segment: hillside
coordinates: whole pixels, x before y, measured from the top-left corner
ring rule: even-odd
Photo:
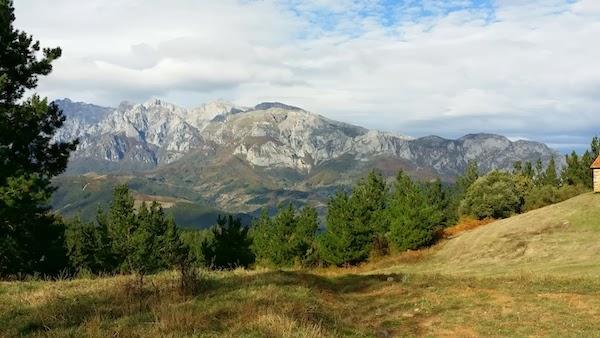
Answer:
[[[202,289],[195,295],[179,295],[174,273],[164,273],[151,277],[143,296],[132,294],[133,277],[125,276],[50,282],[38,281],[0,283],[0,336],[84,336],[94,337],[117,336],[140,337],[378,337],[467,337],[490,336],[515,337],[548,336],[597,336],[600,326],[596,319],[600,314],[600,254],[600,195],[584,194],[567,201],[483,226],[450,239],[431,249],[397,255],[350,269],[331,268],[308,271],[264,270],[202,273]]]
[[[462,233],[432,249],[419,264],[413,264],[396,266],[383,271],[403,271],[405,267],[411,271],[423,271],[457,275],[471,275],[475,276],[512,274],[561,275],[575,277],[600,276],[600,194],[586,193],[566,201],[502,220]]]

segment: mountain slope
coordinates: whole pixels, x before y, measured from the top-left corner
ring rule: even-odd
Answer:
[[[195,108],[187,109],[156,99],[141,104],[123,103],[115,109],[80,104],[82,110],[76,114],[73,104],[69,100],[56,101],[77,125],[68,124],[56,138],[64,140],[80,136],[81,143],[69,168],[70,173],[85,173],[87,168],[81,168],[81,163],[87,161],[96,162],[103,161],[122,165],[106,165],[103,171],[121,171],[129,169],[154,168],[175,162],[193,151],[196,156],[208,157],[212,155],[238,157],[255,167],[291,169],[305,175],[328,162],[350,157],[355,161],[368,162],[383,157],[410,162],[417,167],[432,169],[439,176],[451,178],[462,172],[469,159],[477,160],[484,165],[483,171],[498,168],[509,169],[516,160],[536,160],[540,158],[545,162],[557,154],[543,144],[527,141],[512,142],[502,136],[485,134],[469,135],[457,140],[448,140],[434,136],[417,139],[390,133],[367,129],[332,120],[299,108],[275,102],[261,103],[252,108],[239,107],[225,102],[214,102]],[[77,128],[81,124],[86,128]]]

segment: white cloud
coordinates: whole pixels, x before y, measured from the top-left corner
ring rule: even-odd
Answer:
[[[434,133],[449,135],[479,131],[489,131],[530,138],[558,140],[558,135],[595,133],[600,125],[600,43],[600,1],[582,0],[574,3],[560,0],[531,1],[497,0],[492,8],[471,5],[471,1],[409,1],[390,7],[376,1],[336,1],[322,0],[300,1],[202,1],[178,0],[166,2],[157,0],[89,1],[59,0],[48,2],[21,0],[16,2],[17,26],[31,33],[45,45],[61,45],[65,56],[57,63],[53,74],[40,82],[40,92],[51,97],[68,97],[112,106],[125,99],[142,100],[156,95],[191,107],[218,96],[249,106],[263,100],[280,100],[341,120],[412,134]]]

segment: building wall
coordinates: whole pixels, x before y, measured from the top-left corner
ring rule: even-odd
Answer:
[[[600,193],[600,169],[595,169],[593,170],[594,184],[594,191],[598,193]]]

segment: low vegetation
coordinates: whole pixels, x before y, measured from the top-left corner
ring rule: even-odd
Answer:
[[[203,287],[197,297],[182,296],[176,287],[177,277],[166,272],[151,277],[141,297],[131,294],[129,277],[121,276],[98,279],[79,279],[70,281],[6,283],[0,285],[3,300],[0,309],[0,332],[7,336],[37,336],[52,337],[75,336],[99,337],[116,336],[140,337],[340,337],[485,336],[594,336],[600,328],[597,318],[600,305],[599,285],[597,278],[562,277],[519,275],[499,277],[479,277],[413,273],[385,273],[353,274],[348,272],[323,274],[298,271],[235,271],[231,272],[207,272],[204,277]]]

